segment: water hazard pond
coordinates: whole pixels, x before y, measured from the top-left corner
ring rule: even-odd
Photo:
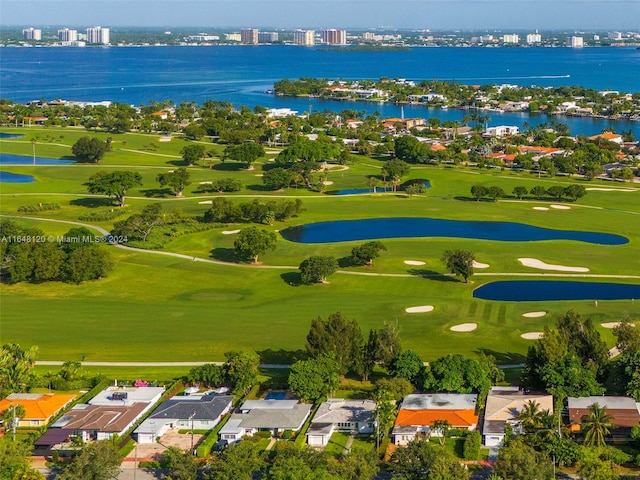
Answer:
[[[8,172],[0,171],[0,183],[30,183],[35,182],[35,178],[30,175],[17,174]]]
[[[594,282],[558,281],[516,280],[518,281],[502,281],[492,282],[481,286],[474,290],[473,297],[486,300],[501,301],[543,301],[566,300],[609,300],[640,299],[640,285]]]
[[[67,165],[77,163],[73,160],[68,160],[54,159],[35,156],[35,164],[33,156],[28,156],[0,153],[0,165]]]
[[[515,222],[465,221],[423,218],[380,218],[376,219],[347,220],[322,222],[291,227],[281,231],[281,235],[287,240],[300,243],[327,243],[390,238],[445,237],[518,242],[552,240],[571,240],[604,245],[620,245],[628,243],[628,239],[622,236],[606,233],[548,229]]]

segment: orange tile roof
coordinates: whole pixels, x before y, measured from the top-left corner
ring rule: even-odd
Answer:
[[[621,135],[609,132],[599,134],[587,138],[590,140],[596,140],[600,138],[603,139],[608,140],[617,139],[621,137]]]
[[[68,394],[44,394],[37,399],[4,399],[0,401],[0,412],[3,412],[12,406],[17,404],[22,405],[25,409],[25,420],[32,420],[40,419],[47,420],[74,399],[76,395]]]
[[[401,409],[396,420],[396,425],[403,425],[407,426],[416,425],[431,426],[437,420],[446,420],[454,427],[470,427],[478,424],[478,417],[473,410],[451,410],[447,409],[419,410],[413,410]]]
[[[440,144],[434,144],[431,146],[431,150],[434,151],[439,151],[446,150],[446,147]]]

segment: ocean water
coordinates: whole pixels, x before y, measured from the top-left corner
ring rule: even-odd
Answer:
[[[288,46],[226,46],[222,47],[98,47],[76,48],[0,48],[0,95],[21,102],[42,98],[93,101],[108,100],[138,105],[154,100],[193,101],[200,103],[208,99],[228,101],[236,105],[276,107],[288,107],[300,111],[353,109],[370,113],[377,111],[386,116],[400,115],[399,106],[360,102],[330,102],[304,98],[282,98],[266,93],[276,81],[284,78],[317,77],[352,79],[404,78],[413,80],[438,79],[470,84],[503,83],[546,86],[579,85],[595,89],[640,92],[640,50],[633,48],[413,48],[408,51],[356,51]],[[561,120],[569,125],[573,133],[589,134],[601,131],[610,122],[588,119],[570,118]],[[406,106],[405,116],[438,117],[444,120],[459,120],[464,113],[456,110],[434,110]],[[548,119],[517,114],[492,114],[491,125],[529,123],[533,125]],[[640,135],[639,123],[614,122],[618,130],[631,128]]]

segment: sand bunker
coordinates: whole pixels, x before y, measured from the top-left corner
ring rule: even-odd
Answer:
[[[528,312],[523,314],[522,316],[528,318],[537,318],[545,316],[547,312],[545,311],[535,311],[533,312]]]
[[[419,306],[406,308],[405,311],[408,313],[423,313],[430,312],[434,310],[434,306],[430,305],[425,305],[427,306]]]
[[[485,263],[478,262],[474,260],[472,264],[473,268],[474,268],[482,269],[489,268],[490,265]]]
[[[451,327],[450,330],[456,332],[469,332],[474,330],[477,329],[477,323],[466,323],[457,325]]]
[[[265,175],[261,174],[256,174],[254,176],[258,177],[262,177]]]
[[[321,183],[324,183],[322,184],[326,186],[330,185],[332,185],[335,183],[332,181],[326,180]]]
[[[206,200],[204,201],[197,202],[200,204],[212,204],[212,200]]]
[[[546,211],[550,209],[546,207],[532,207],[534,211],[535,210],[542,211]]]
[[[587,191],[606,191],[606,192],[610,191],[631,192],[636,191],[636,189],[628,188],[606,188],[594,187],[590,187],[585,189]]]
[[[212,184],[212,181],[203,181],[198,183],[201,185],[205,185],[205,184],[209,185]]]
[[[560,265],[548,264],[539,260],[532,258],[518,258],[518,261],[524,266],[543,270],[547,270],[569,272],[589,272],[589,269],[585,267],[573,267]]]
[[[620,325],[620,322],[610,322],[606,323],[602,323],[601,326],[604,328],[611,329],[615,328]]]
[[[543,332],[529,332],[521,335],[521,338],[529,340],[536,340],[542,337],[543,336]]]
[[[239,228],[238,230],[234,230],[222,231],[222,234],[225,235],[236,234],[240,232]]]
[[[572,208],[570,206],[562,205],[558,205],[554,204],[549,206],[552,207],[550,208],[561,210],[568,210]]]
[[[616,347],[612,347],[609,351],[608,353],[608,357],[611,358],[613,358],[621,354],[620,350]]]
[[[410,260],[405,260],[404,263],[408,265],[416,266],[420,266],[425,265],[426,262],[422,261]]]
[[[163,136],[165,137],[161,137],[157,140],[160,142],[170,142],[172,139],[172,137],[168,136]]]

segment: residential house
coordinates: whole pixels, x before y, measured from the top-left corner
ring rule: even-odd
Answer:
[[[224,415],[230,411],[234,397],[230,395],[200,395],[177,396],[165,401],[153,411],[149,417],[142,422],[133,433],[138,443],[154,443],[156,439],[165,434],[167,430],[177,428],[199,430],[211,430],[219,423]]]
[[[296,400],[247,400],[239,409],[239,413],[233,413],[219,433],[219,439],[234,443],[246,435],[251,436],[259,431],[270,431],[274,436],[286,430],[296,432],[301,429],[311,410],[311,404],[301,404]]]
[[[614,441],[626,441],[630,434],[633,427],[640,425],[640,404],[630,397],[616,396],[592,396],[588,397],[568,397],[567,403],[569,412],[570,431],[575,432],[580,431],[583,416],[587,416],[591,413],[590,407],[595,404],[606,408],[606,414],[612,417],[611,423],[615,426],[611,433]]]
[[[478,423],[478,416],[476,412],[477,395],[473,394],[431,393],[429,394],[413,394],[406,396],[401,405],[392,433],[392,442],[397,445],[405,445],[421,435],[437,436],[441,433],[432,428],[436,421],[448,421],[452,428],[470,430],[474,430]]]
[[[38,441],[38,446],[50,446],[56,444],[49,442],[73,436],[79,437],[84,441],[108,439],[115,435],[122,435],[134,425],[161,397],[164,391],[164,387],[109,387],[97,395],[86,404],[76,405],[55,422],[48,431]]]
[[[600,134],[588,137],[589,141],[605,140],[617,143],[617,144],[622,145],[623,141],[622,135],[614,133],[609,132],[605,132]]]
[[[308,444],[314,446],[326,446],[331,436],[335,432],[346,432],[352,434],[367,434],[373,432],[375,427],[374,423],[374,413],[376,405],[374,401],[370,400],[358,400],[330,399],[320,405],[314,417],[306,434]]]
[[[70,404],[76,396],[72,394],[42,394],[20,393],[14,393],[0,401],[0,414],[17,405],[21,405],[25,410],[25,415],[19,419],[17,427],[40,427],[46,425],[58,413]]]
[[[544,394],[526,393],[517,387],[492,387],[488,394],[486,402],[483,427],[482,431],[483,437],[483,442],[485,446],[501,446],[504,442],[507,424],[511,425],[515,433],[519,433],[521,424],[518,417],[528,402],[533,401],[538,404],[541,411],[546,410],[553,413],[553,399],[552,395]]]
[[[518,126],[509,126],[501,125],[503,126],[490,127],[486,128],[485,132],[482,134],[485,136],[497,137],[501,137],[513,135],[517,135],[519,132]]]

